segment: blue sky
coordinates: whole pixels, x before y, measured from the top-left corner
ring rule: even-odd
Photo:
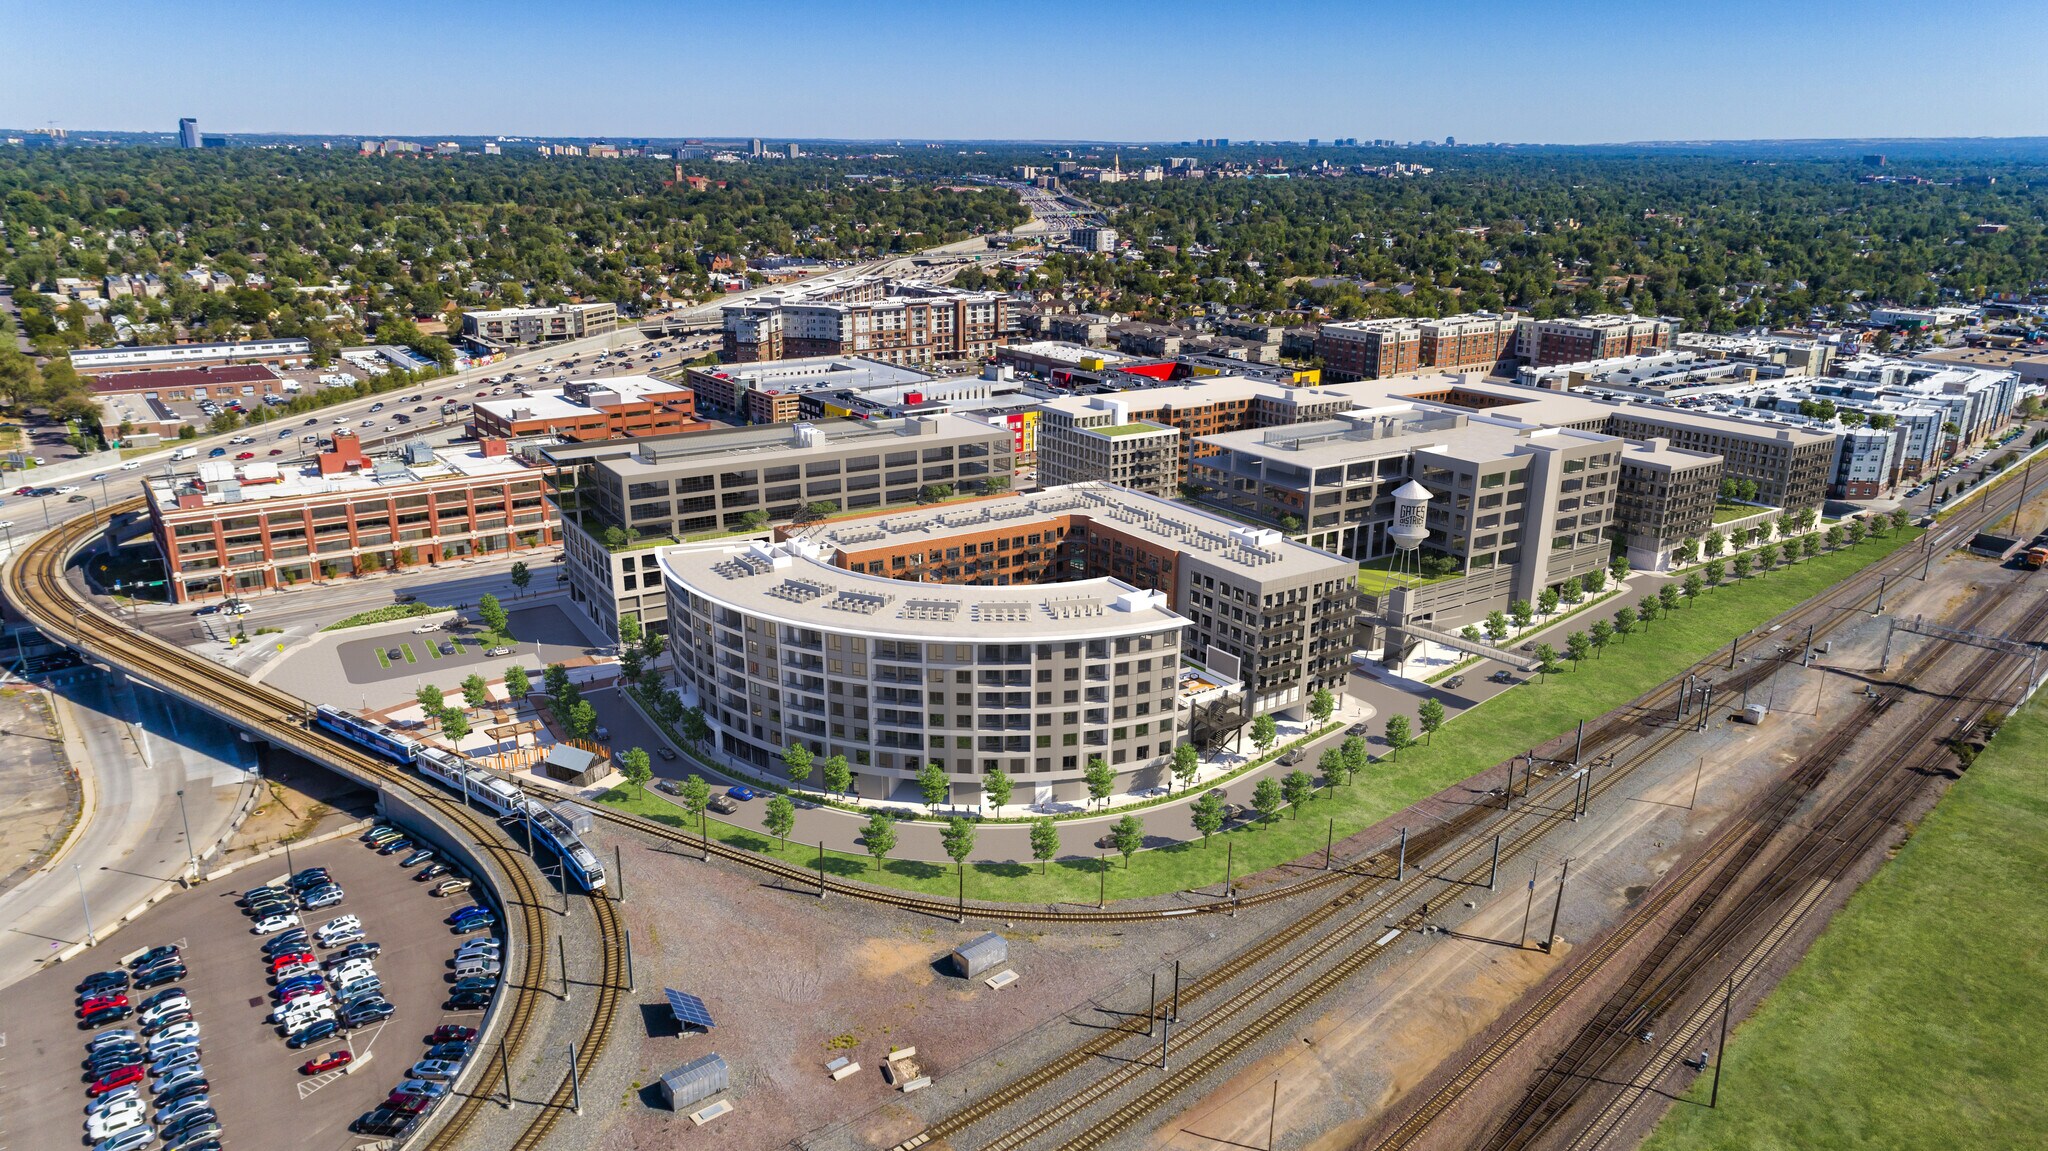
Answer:
[[[1358,0],[1352,3],[918,0],[655,2],[616,0],[240,3],[209,0],[61,4],[0,0],[0,125],[171,131],[179,115],[196,115],[207,132],[1122,139],[1375,137],[1579,143],[1656,139],[2048,135],[2048,70],[2038,63],[2048,32],[2048,3],[1753,2]]]

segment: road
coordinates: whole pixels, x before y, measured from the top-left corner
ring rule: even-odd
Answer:
[[[33,974],[47,957],[87,937],[81,884],[97,930],[103,935],[122,916],[180,874],[189,858],[177,790],[184,789],[184,812],[200,851],[218,839],[255,777],[253,753],[230,729],[159,693],[117,677],[87,670],[69,673],[67,729],[93,796],[85,825],[54,868],[32,875],[0,898],[0,987]],[[118,935],[104,948],[109,958],[133,949],[128,937]]]

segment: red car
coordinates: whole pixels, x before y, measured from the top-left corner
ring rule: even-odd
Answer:
[[[427,1039],[429,1046],[452,1042],[465,1042],[475,1039],[478,1033],[475,1028],[457,1025],[443,1025],[436,1028]]]
[[[32,495],[36,489],[32,486],[23,486],[15,490],[13,494],[18,497]]]
[[[273,456],[284,454],[284,450],[282,449],[274,448],[269,450],[268,455]]]
[[[480,390],[475,393],[475,397],[480,398],[486,397],[489,393],[488,390]]]
[[[353,1058],[352,1053],[344,1048],[305,1062],[300,1069],[302,1074],[313,1075],[336,1069],[350,1064]]]
[[[254,453],[246,451],[236,455],[235,459],[239,461],[245,461],[255,458]]]
[[[312,964],[317,962],[317,956],[310,952],[280,954],[271,960],[270,973],[274,974],[288,967],[301,963]]]
[[[82,1019],[94,1013],[108,1008],[125,1007],[130,1006],[128,996],[122,994],[108,995],[86,1000],[77,1010],[78,1017]]]
[[[92,1083],[88,1088],[88,1094],[94,1098],[130,1085],[139,1083],[145,1078],[145,1068],[138,1064],[119,1069],[106,1075]]]

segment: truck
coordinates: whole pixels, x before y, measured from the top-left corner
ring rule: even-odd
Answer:
[[[2023,561],[2026,567],[2038,570],[2048,565],[2048,545],[2035,545],[2026,550],[2023,554]]]
[[[170,458],[173,462],[181,461],[193,458],[197,455],[197,449],[192,447],[182,447],[173,451]]]

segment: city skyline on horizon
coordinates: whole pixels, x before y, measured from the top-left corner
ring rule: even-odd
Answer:
[[[606,137],[952,142],[1160,144],[1198,137],[1273,140],[1343,137],[1565,145],[1846,140],[1997,139],[2048,136],[2048,81],[2027,57],[2026,45],[2048,31],[2048,10],[2016,4],[1985,10],[1968,26],[1907,4],[1740,3],[1712,6],[1475,2],[1456,15],[1406,0],[1361,11],[1321,4],[1255,4],[1234,0],[1170,9],[1146,1],[1094,7],[1056,0],[1023,9],[957,11],[922,0],[883,0],[887,13],[795,2],[767,27],[732,6],[665,7],[638,0],[611,0],[588,14],[588,26],[638,32],[561,50],[555,43],[505,36],[492,50],[466,50],[482,7],[460,4],[419,11],[368,0],[342,28],[325,12],[263,9],[260,27],[232,0],[196,5],[169,23],[119,0],[104,9],[25,11],[0,54],[0,119],[86,131],[172,132],[183,115],[215,134],[586,137],[601,122]],[[1446,19],[1519,44],[1516,57],[1472,58],[1469,39],[1443,37]],[[1841,67],[1786,69],[1782,49],[1798,43],[1840,61]],[[119,82],[63,83],[80,53]],[[520,0],[488,9],[502,28],[545,10]],[[222,52],[256,27],[265,50]],[[838,61],[915,64],[850,70]],[[403,45],[444,45],[428,59]],[[1035,75],[1025,70],[1033,56],[1052,66]],[[1901,45],[1920,66],[1898,68]]]

